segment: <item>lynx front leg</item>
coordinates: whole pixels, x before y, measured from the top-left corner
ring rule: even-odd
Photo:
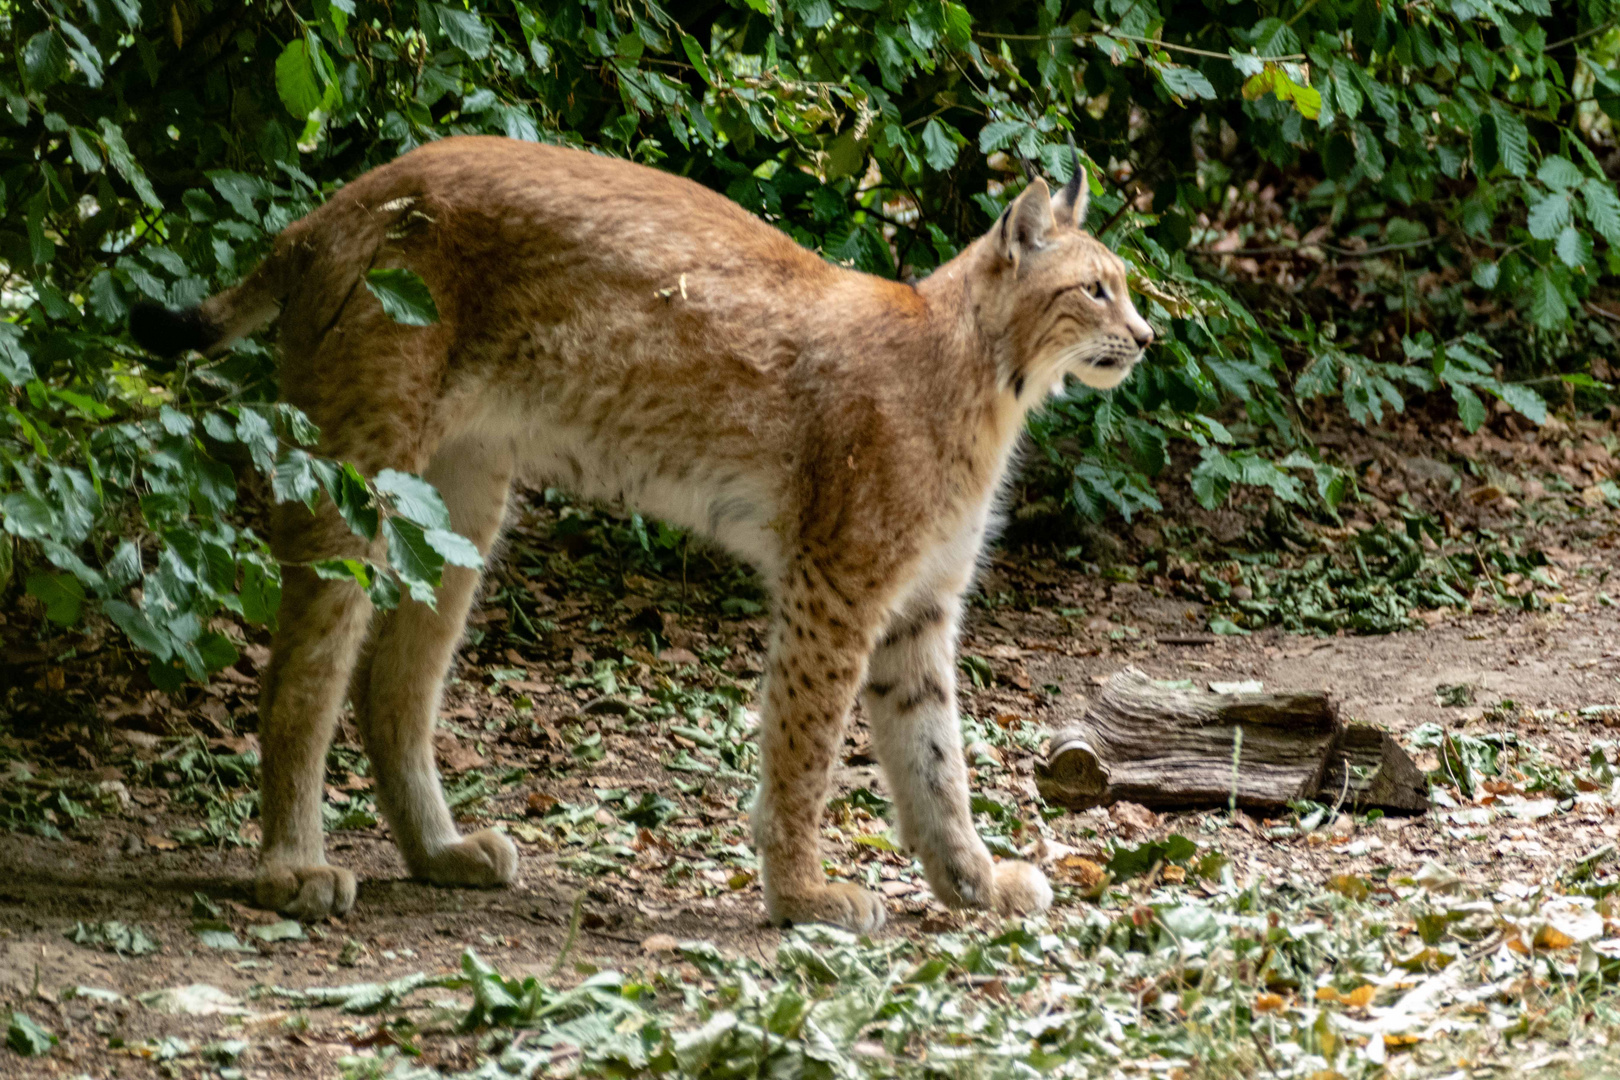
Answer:
[[[990,908],[1005,915],[1043,911],[1051,902],[1051,889],[1042,873],[1029,863],[1008,861],[996,865],[973,827],[956,704],[955,635],[960,601],[952,595],[917,602],[895,620],[872,655],[864,697],[874,748],[894,798],[901,840],[921,861],[935,895],[948,906]]]
[[[759,792],[751,813],[752,831],[760,860],[767,913],[773,923],[828,922],[862,933],[881,928],[885,916],[880,898],[853,884],[827,881],[820,862],[819,835],[830,785],[832,765],[842,743],[845,720],[860,682],[871,639],[871,615],[860,610],[861,602],[835,588],[813,567],[796,568],[779,599],[765,682]]]
[[[508,837],[491,828],[460,837],[444,797],[434,758],[432,734],[445,673],[463,629],[479,578],[477,571],[446,565],[435,609],[408,599],[381,619],[351,688],[357,722],[376,773],[378,801],[411,874],[440,885],[493,886],[509,883],[516,873],[517,851]],[[488,555],[495,541],[505,510],[512,470],[509,451],[469,438],[440,449],[424,474],[444,496],[453,527]]]

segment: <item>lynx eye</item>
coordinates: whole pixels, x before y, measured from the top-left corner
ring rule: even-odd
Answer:
[[[1086,287],[1086,291],[1091,297],[1100,301],[1105,301],[1109,299],[1109,293],[1105,285],[1101,281],[1096,281]]]

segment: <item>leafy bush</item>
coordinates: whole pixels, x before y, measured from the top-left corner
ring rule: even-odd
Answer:
[[[1020,185],[1019,156],[1066,180],[1070,131],[1086,153],[1093,227],[1130,262],[1146,312],[1163,332],[1151,362],[1112,398],[1077,388],[1037,419],[1033,431],[1081,513],[1156,509],[1152,484],[1175,440],[1196,447],[1195,494],[1212,505],[1238,485],[1264,485],[1285,500],[1338,500],[1346,479],[1314,454],[1300,422],[1300,402],[1338,398],[1358,420],[1377,422],[1415,393],[1449,392],[1467,426],[1483,422],[1489,397],[1540,420],[1543,399],[1503,371],[1597,388],[1580,357],[1614,342],[1582,304],[1620,272],[1620,204],[1596,154],[1620,111],[1615,0],[1444,0],[1399,8],[1366,0],[1263,0],[1238,4],[1108,0],[963,6],[950,0],[732,0],[728,3],[486,2],[401,6],[358,0],[273,5],[52,0],[0,8],[13,61],[0,77],[0,267],[5,317],[0,323],[0,521],[21,542],[15,574],[8,539],[0,563],[64,626],[95,605],[152,657],[160,686],[203,676],[235,658],[220,611],[260,624],[274,620],[279,572],[239,504],[244,488],[282,498],[335,499],[358,532],[389,534],[388,566],[329,565],[387,603],[403,589],[427,596],[445,560],[474,561],[411,477],[369,479],[301,451],[315,435],[297,413],[275,405],[271,348],[250,340],[225,357],[170,367],[138,352],[122,328],[136,301],[186,305],[235,280],[264,252],[269,238],[345,180],[422,142],[458,133],[492,133],[592,147],[681,173],[722,191],[831,259],[888,276],[927,272],[990,222]],[[1228,274],[1220,249],[1234,240],[1282,250],[1294,269],[1349,259],[1330,292]],[[1290,191],[1276,220],[1247,217],[1260,179]],[[375,281],[405,318],[430,318],[405,281]]]

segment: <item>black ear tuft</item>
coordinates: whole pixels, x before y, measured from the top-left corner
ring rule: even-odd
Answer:
[[[220,336],[218,328],[196,306],[180,311],[174,311],[154,303],[142,302],[134,306],[129,319],[130,332],[140,346],[159,357],[170,358],[189,350],[204,350],[217,342]]]

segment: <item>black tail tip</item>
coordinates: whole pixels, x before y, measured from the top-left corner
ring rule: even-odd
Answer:
[[[203,314],[199,306],[175,312],[156,303],[142,302],[135,305],[129,317],[130,332],[140,346],[154,355],[170,359],[189,350],[203,350],[214,344],[219,335],[217,329]]]

